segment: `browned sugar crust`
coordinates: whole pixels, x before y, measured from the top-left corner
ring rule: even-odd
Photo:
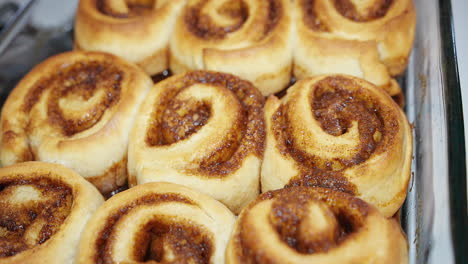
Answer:
[[[208,15],[201,13],[208,0],[204,1],[201,1],[195,5],[187,7],[183,15],[186,27],[196,36],[202,39],[223,39],[226,35],[239,29],[248,19],[250,10],[248,5],[243,0],[228,1],[217,10],[219,14],[228,18],[233,22],[226,26],[219,26]],[[263,28],[263,36],[267,36],[277,25],[284,11],[280,1],[276,0],[268,0],[268,14],[265,23],[262,24]]]
[[[29,113],[33,107],[40,99],[46,90],[50,90],[51,94],[47,103],[47,109],[49,121],[52,125],[59,127],[65,136],[70,136],[88,129],[97,123],[102,117],[106,110],[119,102],[121,91],[121,83],[124,77],[124,73],[115,66],[109,63],[94,61],[77,62],[39,80],[25,97],[23,107],[23,111]],[[98,89],[105,89],[105,96],[103,96],[98,104],[91,108],[89,112],[83,114],[79,119],[68,118],[59,106],[59,99],[69,97],[79,97],[85,100],[89,99],[96,93]]]
[[[235,244],[235,253],[240,263],[278,263],[263,251],[266,250],[258,247],[256,240],[257,235],[245,216],[259,203],[266,200],[272,200],[273,204],[268,216],[268,224],[272,226],[283,243],[297,252],[302,254],[325,253],[352,238],[353,234],[362,228],[365,219],[372,209],[363,201],[345,193],[328,189],[300,187],[293,187],[264,193],[259,196],[256,201],[247,206],[239,220],[239,231],[234,238]],[[321,209],[329,212],[330,224],[318,233],[312,228],[308,228],[307,222],[314,220],[308,218],[310,204],[317,204]]]
[[[242,80],[232,75],[213,72],[195,71],[186,74],[170,82],[166,82],[167,87],[163,88],[165,92],[155,105],[152,117],[153,121],[146,134],[146,144],[151,147],[166,146],[188,138],[195,133],[209,121],[211,114],[211,102],[201,102],[189,99],[183,101],[176,98],[179,93],[195,84],[209,84],[234,94],[242,106],[242,111],[237,114],[237,120],[233,123],[225,142],[222,146],[211,153],[208,153],[198,161],[197,169],[186,172],[211,177],[220,177],[238,169],[244,158],[249,154],[253,154],[259,157],[263,156],[265,131],[263,113],[264,98],[260,93],[250,82]]]
[[[152,13],[155,5],[155,0],[125,0],[127,9],[125,13],[123,10],[117,10],[109,1],[103,0],[96,0],[96,4],[97,10],[99,10],[102,14],[119,19],[128,19],[138,17],[146,16]]]
[[[163,251],[163,245],[169,247],[173,253],[177,263],[186,263],[192,261],[195,263],[208,263],[214,248],[211,237],[207,231],[200,227],[184,221],[171,219],[164,219],[155,219],[145,224],[140,231],[136,233],[135,238],[137,241],[136,246],[133,250],[135,259],[139,261],[160,261],[164,258]],[[114,227],[124,215],[128,214],[134,209],[140,206],[161,204],[174,202],[197,206],[196,202],[182,195],[173,193],[159,194],[154,194],[145,195],[136,200],[128,202],[117,209],[107,217],[103,219],[106,223],[100,232],[95,242],[96,254],[94,257],[94,263],[104,264],[113,263],[112,255],[110,249],[114,242],[112,234]]]
[[[291,179],[287,186],[314,186],[334,188],[352,194],[356,194],[356,187],[344,177],[343,172],[347,169],[364,162],[372,155],[380,153],[393,144],[394,138],[399,128],[397,117],[391,110],[381,104],[377,98],[354,81],[343,77],[328,77],[315,84],[313,91],[310,95],[310,103],[314,112],[311,113],[320,124],[323,130],[330,135],[339,136],[347,132],[353,121],[358,123],[360,145],[359,150],[354,156],[348,159],[341,159],[337,158],[330,160],[310,154],[302,150],[301,146],[295,141],[294,135],[301,132],[293,130],[288,119],[290,114],[295,114],[288,112],[288,104],[281,105],[272,117],[272,129],[281,153],[294,159],[300,172],[297,176]]]
[[[27,250],[44,243],[52,237],[60,228],[62,224],[69,215],[73,202],[73,195],[71,187],[63,183],[40,176],[25,180],[19,175],[14,175],[0,179],[0,258],[13,256],[23,251]],[[21,201],[16,201],[15,197],[21,187],[28,187],[32,188],[40,194],[40,199],[36,199],[32,198]]]
[[[387,13],[394,1],[392,0],[375,0],[373,4],[363,12],[359,12],[356,8],[354,4],[349,0],[333,0],[334,7],[342,16],[352,21],[357,22],[367,22],[375,20],[384,17]],[[304,24],[308,26],[311,30],[315,31],[324,32],[328,32],[327,21],[323,21],[318,13],[319,11],[316,10],[315,4],[317,0],[301,0],[301,2],[303,13]]]

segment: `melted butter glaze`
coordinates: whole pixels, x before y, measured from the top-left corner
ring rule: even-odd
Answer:
[[[186,222],[180,222],[173,220],[154,219],[143,226],[135,236],[137,240],[136,246],[133,250],[134,253],[133,260],[142,262],[151,261],[156,261],[159,263],[208,263],[214,248],[209,234],[202,228]],[[116,211],[105,219],[106,223],[100,233],[95,243],[96,251],[94,258],[94,263],[105,264],[115,263],[110,248],[114,242],[111,236],[114,227],[120,220],[125,215],[135,208],[142,206],[155,205],[174,202],[197,206],[194,201],[184,196],[172,193],[160,194],[155,194],[146,195],[115,210]],[[174,257],[176,262],[166,262],[165,253],[168,249]]]
[[[147,131],[146,142],[151,147],[166,146],[188,138],[211,120],[211,102],[202,102],[190,99],[182,101],[176,98],[178,94],[195,84],[207,84],[229,90],[233,93],[243,107],[243,111],[239,113],[237,120],[233,123],[224,143],[221,147],[203,157],[195,170],[186,172],[215,177],[226,175],[238,168],[245,156],[252,153],[260,157],[263,155],[265,134],[264,127],[263,110],[264,98],[256,88],[250,83],[232,75],[212,72],[195,71],[186,74],[175,81],[168,83],[165,92],[155,107],[152,118],[153,122]]]
[[[47,103],[47,111],[50,124],[59,128],[65,136],[70,136],[88,129],[94,125],[100,120],[107,109],[115,105],[120,100],[121,87],[121,83],[124,77],[124,73],[116,67],[108,63],[104,63],[96,61],[89,61],[85,62],[78,62],[64,68],[53,74],[38,81],[25,98],[23,106],[23,111],[29,113],[33,107],[40,99],[46,90],[52,90]],[[59,104],[60,100],[67,97],[78,97],[85,101],[90,99],[100,89],[105,89],[105,95],[101,98],[99,103],[90,109],[90,111],[82,114],[80,119],[75,119],[67,118],[64,113]]]
[[[268,200],[273,200],[266,224],[272,226],[281,241],[292,249],[301,254],[325,253],[341,244],[361,229],[370,210],[369,206],[363,201],[341,192],[328,189],[318,188],[293,187],[264,193],[258,197],[256,201],[249,205],[238,221],[240,226],[239,231],[235,236],[235,252],[240,263],[279,263],[269,254],[265,254],[268,249],[258,247],[258,234],[252,228],[246,216],[256,205]],[[328,214],[328,221],[317,231],[310,223],[317,221],[309,214],[312,205],[319,206],[321,212]]]
[[[33,180],[22,180],[20,175],[6,178],[0,180],[0,258],[13,256],[21,252],[32,248],[37,245],[43,244],[57,232],[69,214],[73,203],[73,196],[71,188],[59,182],[43,177],[38,176]],[[31,197],[20,202],[16,201],[14,197],[17,192],[21,192],[18,188],[26,187],[33,189],[41,195],[40,199],[35,199]]]
[[[343,172],[347,169],[364,162],[374,154],[382,153],[387,147],[391,145],[399,128],[397,117],[390,111],[379,104],[377,99],[372,96],[352,80],[341,77],[329,77],[316,83],[310,98],[314,118],[320,123],[322,130],[331,135],[337,137],[347,133],[353,121],[357,122],[360,143],[358,151],[351,157],[347,159],[337,158],[330,160],[308,153],[299,146],[294,137],[296,131],[292,128],[288,119],[288,104],[282,105],[274,114],[272,118],[273,132],[280,150],[283,155],[291,157],[295,160],[300,173],[289,182],[287,186],[315,186],[332,188],[355,195],[355,186],[344,177]]]
[[[96,7],[101,13],[106,15],[112,17],[120,19],[126,19],[140,17],[150,15],[153,11],[155,4],[155,0],[125,0],[128,11],[124,12],[114,9],[112,5],[108,3],[110,0],[96,0]]]
[[[254,14],[249,14],[249,7],[243,0],[226,1],[217,11],[220,15],[228,18],[232,21],[229,25],[219,26],[208,14],[204,14],[202,10],[207,3],[213,0],[203,0],[192,6],[188,6],[184,14],[185,27],[196,36],[202,39],[223,39],[230,33],[234,32],[241,28],[247,20],[247,19]],[[264,0],[268,5],[268,11],[263,24],[263,36],[267,36],[276,26],[282,15],[282,6],[278,0]]]

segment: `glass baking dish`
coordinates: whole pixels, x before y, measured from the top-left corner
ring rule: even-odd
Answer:
[[[468,263],[466,250],[468,243],[467,193],[464,134],[461,95],[456,58],[452,18],[451,0],[415,0],[418,16],[417,30],[415,44],[406,74],[398,79],[405,91],[406,99],[405,111],[412,125],[415,138],[414,145],[413,171],[406,202],[401,212],[401,223],[407,234],[410,250],[410,263]],[[2,105],[8,94],[22,76],[38,63],[51,55],[72,49],[73,43],[73,16],[57,24],[49,23],[33,23],[35,8],[31,1],[14,0],[8,1],[0,0],[0,105]],[[75,6],[77,1],[70,1],[70,5]],[[41,1],[42,6],[49,1]]]

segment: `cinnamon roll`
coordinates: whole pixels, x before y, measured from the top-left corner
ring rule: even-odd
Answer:
[[[60,165],[37,162],[25,162],[0,169],[0,264],[29,263],[72,264],[77,252],[79,240],[86,223],[97,208],[103,203],[103,199],[97,189],[75,172]]]
[[[263,193],[258,199],[243,210],[235,225],[233,234],[227,249],[226,264],[245,263],[292,263],[378,263],[385,264],[398,263],[403,264],[408,263],[408,252],[406,239],[397,223],[392,219],[386,219],[372,206],[357,198],[335,190],[320,188],[295,187]]]
[[[264,100],[260,92],[249,82],[228,74],[203,71],[196,71],[171,77],[157,84],[150,92],[142,105],[132,132],[129,145],[129,185],[164,181],[185,185],[212,196],[226,205],[237,214],[243,206],[257,196],[259,191],[259,176],[265,136],[263,110]]]
[[[148,74],[153,75],[161,72],[168,68],[168,49],[169,41],[176,18],[186,0],[80,0],[75,22],[75,48],[81,50],[100,51],[112,53],[141,66]]]
[[[412,0],[369,0],[365,1],[349,0],[299,0],[294,3],[296,31],[296,39],[294,49],[294,73],[297,78],[302,79],[308,76],[315,76],[321,74],[335,74],[339,73],[348,74],[365,79],[381,87],[394,97],[402,92],[397,82],[390,77],[398,75],[405,70],[414,40],[416,17],[414,5]]]
[[[252,82],[257,86],[264,95],[275,93],[286,87],[290,79],[292,58],[292,32],[291,1],[287,0],[191,0],[183,10],[177,20],[173,36],[170,41],[170,68],[175,73],[181,73],[193,69],[204,69],[232,73]]]
[[[410,126],[403,112],[384,91],[372,84],[359,78],[342,75],[325,75],[317,77],[301,80],[288,90],[288,94],[281,100],[273,96],[268,99],[265,108],[267,131],[266,147],[261,176],[262,190],[266,191],[295,185],[315,186],[332,188],[355,195],[374,205],[387,217],[393,216],[404,202],[410,177],[410,170],[412,155],[412,135]]]
[[[61,164],[74,170],[97,186],[101,192],[107,193],[125,184],[127,177],[126,167],[127,161],[128,137],[139,106],[145,95],[152,85],[151,79],[140,69],[110,54],[90,52],[68,52],[50,58],[37,66],[21,80],[9,96],[3,108],[1,118],[1,136],[0,159],[3,166],[25,161],[35,160]]]
[[[116,195],[104,203],[88,223],[81,240],[77,260],[78,264],[87,264],[98,263],[102,264],[121,263],[214,263],[224,263],[225,249],[235,221],[235,217],[225,206],[208,196],[179,185],[167,183],[149,183],[132,188]]]

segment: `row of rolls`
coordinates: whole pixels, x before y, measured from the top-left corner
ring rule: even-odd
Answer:
[[[416,15],[412,0],[220,0],[80,0],[75,26],[75,48],[90,51],[101,51],[113,53],[139,65],[151,76],[169,68],[177,74],[192,70],[209,70],[231,73],[251,82],[265,95],[273,94],[287,87],[292,74],[298,79],[324,74],[337,73],[353,75],[371,82],[387,91],[390,95],[401,99],[401,89],[393,77],[400,75],[405,70],[414,39]]]
[[[211,71],[191,71],[173,76],[154,84],[149,76],[137,66],[111,54],[98,52],[73,51],[51,57],[29,72],[11,93],[2,109],[1,121],[0,161],[5,168],[0,169],[0,263],[329,263],[407,263],[407,241],[394,217],[404,201],[409,183],[412,154],[412,135],[410,126],[402,110],[383,89],[363,79],[346,75],[321,75],[300,80],[290,87],[282,98],[272,95],[266,99],[253,83],[231,74]],[[105,202],[101,194],[109,195],[127,184],[132,188],[115,195]]]
[[[373,206],[347,193],[327,188],[298,186],[265,192],[248,205],[237,218],[225,205],[207,195],[182,185],[160,182],[146,183],[117,194],[105,201],[95,187],[74,171],[58,164],[38,162],[24,162],[0,169],[0,262],[7,264],[31,263],[64,264],[71,263],[86,264],[187,263],[202,264],[287,263],[408,263],[408,252],[406,239],[398,223],[393,219],[386,218]]]

